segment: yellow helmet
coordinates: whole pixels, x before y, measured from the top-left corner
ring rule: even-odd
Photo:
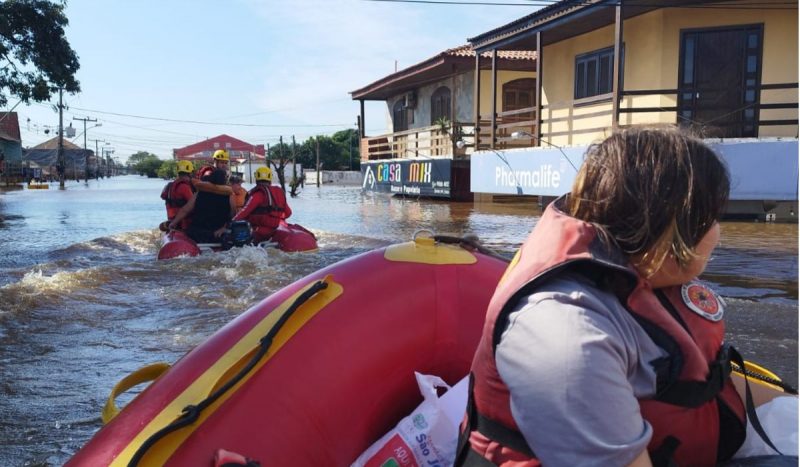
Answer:
[[[229,157],[228,152],[222,149],[220,149],[215,151],[213,155],[213,159],[216,161],[220,161],[229,162]]]
[[[254,174],[256,181],[265,181],[272,182],[272,170],[267,167],[262,167],[255,170]]]
[[[190,174],[194,171],[194,167],[191,161],[181,160],[177,162],[177,172],[180,173],[186,173]]]

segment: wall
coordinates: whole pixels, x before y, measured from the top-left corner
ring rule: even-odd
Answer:
[[[680,48],[680,33],[681,29],[764,23],[762,83],[796,83],[798,79],[798,46],[797,11],[687,9],[669,8],[655,11],[626,20],[624,27],[624,89],[677,89]],[[581,106],[573,103],[575,56],[614,45],[614,24],[546,47],[543,51],[542,69],[543,77],[543,136],[558,145],[587,144],[606,135],[611,127],[611,100]],[[627,96],[621,101],[621,108],[638,107],[677,107],[677,95]],[[621,113],[620,120],[621,125],[659,122],[676,123],[676,112],[655,112],[651,113]],[[762,90],[762,103],[797,102],[797,90]],[[761,126],[759,136],[797,136],[798,125],[781,126]],[[762,110],[762,119],[797,119],[798,113],[796,108]]]
[[[526,78],[536,78],[536,72],[498,70],[497,76],[496,103],[498,113],[502,111],[502,103],[503,97],[502,90],[504,84],[517,79]],[[483,117],[488,120],[491,116],[492,82],[492,75],[491,70],[481,70],[481,85],[480,112]],[[483,57],[480,62],[484,64],[491,61]],[[470,115],[474,115],[474,109],[471,109]]]

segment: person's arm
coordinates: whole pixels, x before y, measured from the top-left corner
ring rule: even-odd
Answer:
[[[630,467],[652,467],[652,463],[647,450],[645,449],[627,466]]]
[[[288,218],[292,215],[292,211],[285,196],[284,197],[284,219]]]
[[[233,218],[236,214],[237,210],[235,198],[235,194],[231,194],[228,198],[229,202],[230,210],[229,218]]]
[[[203,191],[221,195],[230,195],[233,193],[231,187],[226,185],[216,185],[210,182],[197,180],[193,179],[192,183],[195,188],[199,191]]]
[[[173,220],[170,222],[169,227],[171,229],[176,229],[182,220],[194,209],[196,198],[196,193],[178,212]]]
[[[256,191],[247,201],[243,209],[236,214],[233,219],[235,221],[246,219],[256,208],[263,200],[263,195],[260,191]]]

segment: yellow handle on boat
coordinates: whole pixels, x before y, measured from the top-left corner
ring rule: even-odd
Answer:
[[[758,378],[759,375],[778,382],[782,382],[781,378],[769,370],[759,365],[749,361],[745,361],[745,369],[749,372],[755,374],[755,377],[749,377],[750,381],[760,385],[768,387],[768,388],[783,392],[783,388],[779,386]],[[743,372],[739,366],[734,364],[733,367],[733,373],[739,376],[743,376]]]
[[[104,424],[108,423],[120,412],[115,403],[117,396],[142,383],[155,380],[170,368],[169,364],[163,362],[159,362],[142,367],[120,380],[114,387],[102,411],[101,418]]]

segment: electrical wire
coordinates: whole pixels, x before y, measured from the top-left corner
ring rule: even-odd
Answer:
[[[681,8],[727,10],[797,10],[797,4],[789,2],[749,3],[717,5],[703,4],[689,5],[683,4],[679,5],[663,3],[645,3],[625,2],[622,6],[631,6],[665,8]],[[454,0],[361,0],[372,2],[401,3],[442,5],[479,6],[520,6],[529,7],[534,6],[545,7],[559,4],[559,1],[536,0],[529,0],[525,3],[487,2],[489,1],[473,2]],[[619,5],[619,1],[603,3],[580,0],[578,1],[565,1],[562,6],[567,7],[573,6],[606,7]]]

